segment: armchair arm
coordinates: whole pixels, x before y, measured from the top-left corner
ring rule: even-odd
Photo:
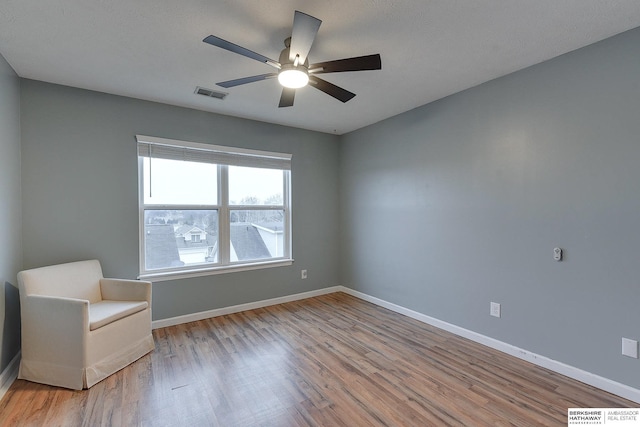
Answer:
[[[49,361],[57,361],[63,365],[74,365],[83,363],[87,335],[89,331],[89,301],[79,299],[38,295],[27,295],[22,299],[21,306],[22,330],[22,347],[23,357],[39,360],[42,354]]]
[[[103,299],[121,301],[147,301],[150,308],[151,304],[151,282],[138,280],[116,279],[104,278],[100,280],[100,285]]]

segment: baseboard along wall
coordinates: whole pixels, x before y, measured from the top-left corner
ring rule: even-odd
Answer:
[[[18,375],[19,369],[19,363],[21,359],[21,352],[19,351],[14,357],[4,370],[0,375],[0,401],[16,379]]]
[[[597,375],[512,345],[478,333],[383,300],[344,286],[334,286],[314,291],[243,304],[176,317],[154,321],[152,325],[154,329],[244,311],[308,298],[336,292],[343,292],[382,307],[473,341],[563,375],[598,388],[624,398],[640,403],[640,390]]]
[[[243,304],[153,321],[152,328],[156,329],[238,312],[260,308],[337,292],[343,292],[366,301],[441,329],[534,364],[635,402],[640,403],[640,390],[597,375],[492,338],[380,299],[344,286],[334,286],[312,291]],[[0,400],[17,377],[20,358],[19,352],[0,375]]]
[[[635,402],[640,403],[640,390],[563,363],[512,345],[458,326],[440,320],[386,301],[380,299],[349,288],[343,287],[341,291],[374,304],[454,334],[510,355],[600,389]]]
[[[301,293],[275,298],[215,309],[181,316],[152,321],[152,329],[156,329],[205,319],[239,312],[249,310],[275,305],[304,299],[336,292],[344,291],[344,286],[335,286],[318,290]]]

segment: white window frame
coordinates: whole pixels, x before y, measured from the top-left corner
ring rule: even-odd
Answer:
[[[185,141],[141,135],[136,135],[138,146],[138,183],[139,205],[139,278],[158,281],[250,270],[291,265],[293,263],[291,239],[291,154],[255,150]],[[209,210],[218,210],[218,263],[170,268],[158,270],[146,270],[145,257],[144,209]],[[144,203],[144,189],[143,160],[145,156],[153,159],[154,155],[161,158],[182,159],[186,160],[202,155],[212,159],[205,162],[218,164],[218,203],[214,205],[193,205],[165,204],[161,205]],[[284,210],[284,221],[283,256],[266,260],[230,261],[230,210]],[[283,205],[229,205],[229,191],[228,166],[247,166],[260,168],[283,169]]]

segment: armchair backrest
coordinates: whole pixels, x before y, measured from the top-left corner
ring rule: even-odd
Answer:
[[[101,266],[98,260],[89,260],[56,265],[21,271],[18,275],[18,281],[21,295],[43,295],[73,298],[88,300],[91,304],[102,300],[100,288],[100,281],[103,277]]]

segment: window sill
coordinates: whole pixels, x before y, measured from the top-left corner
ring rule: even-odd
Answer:
[[[219,267],[215,267],[203,269],[174,271],[168,272],[149,273],[139,274],[138,279],[153,281],[153,282],[175,280],[196,277],[247,271],[270,268],[288,266],[293,264],[293,259],[280,260],[238,265],[230,265]]]

